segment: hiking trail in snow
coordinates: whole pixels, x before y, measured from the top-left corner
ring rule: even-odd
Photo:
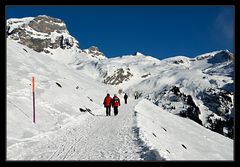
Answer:
[[[40,136],[33,137],[30,141],[18,143],[8,148],[8,160],[15,159],[22,160],[26,159],[37,160],[134,160],[147,159],[140,155],[143,153],[137,137],[139,135],[134,134],[133,127],[136,126],[136,118],[134,114],[134,106],[137,104],[138,100],[129,99],[128,104],[124,104],[123,101],[119,108],[119,112],[117,116],[114,116],[112,107],[110,117],[105,115],[105,111],[93,111],[96,116],[90,115],[87,111],[84,116],[84,120],[78,120],[83,118],[76,118],[73,122],[69,123],[65,126],[55,132],[48,132]],[[83,115],[79,116],[83,117]]]

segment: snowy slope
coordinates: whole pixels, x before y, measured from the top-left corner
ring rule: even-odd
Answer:
[[[143,160],[146,158],[144,150],[136,144],[136,140],[138,140],[132,131],[133,122],[134,106],[138,103],[132,99],[129,104],[120,106],[119,111],[119,115],[115,117],[112,112],[111,117],[106,117],[104,110],[99,109],[92,112],[95,116],[86,113],[76,117],[67,123],[61,128],[57,130],[45,132],[28,139],[28,141],[20,142],[19,143],[8,147],[8,159],[11,160]]]
[[[137,126],[141,131],[134,130],[136,120],[133,108],[137,103],[131,102],[132,109],[124,107],[119,109],[130,114],[124,116],[120,114],[118,122],[115,119],[114,124],[118,124],[118,128],[110,127],[113,123],[111,120],[102,117],[105,113],[102,104],[102,100],[107,92],[116,93],[123,84],[119,86],[114,87],[101,83],[101,76],[96,75],[101,63],[108,65],[110,69],[114,67],[124,67],[121,63],[131,68],[131,72],[136,76],[135,80],[128,81],[133,84],[137,82],[134,89],[126,89],[129,93],[135,90],[139,90],[139,85],[142,85],[144,89],[152,92],[150,84],[143,86],[143,81],[147,79],[159,78],[156,71],[145,77],[141,77],[141,73],[147,73],[152,67],[148,66],[151,62],[156,65],[162,61],[157,61],[143,57],[123,56],[120,64],[118,58],[110,59],[111,63],[107,63],[108,60],[100,60],[89,58],[81,53],[78,55],[72,55],[72,59],[57,59],[56,55],[50,56],[45,56],[11,40],[7,41],[7,131],[8,159],[42,159],[63,160],[61,159],[115,160],[131,159],[148,160],[207,159],[215,160],[218,159],[233,159],[232,152],[232,140],[206,129],[190,120],[175,116],[161,109],[163,115],[155,115],[151,113],[152,105],[147,110],[148,111],[142,119],[137,113]],[[171,122],[172,117],[176,118],[186,131],[185,138],[190,138],[193,132],[199,132],[203,131],[203,137],[197,136],[195,137],[210,139],[210,142],[204,142],[196,139],[196,143],[186,142],[179,144],[180,136],[171,133],[169,142],[165,140],[164,144],[160,145],[152,140],[162,134],[162,128],[156,128],[145,120],[145,117],[150,118],[151,122],[163,122],[162,127],[169,131],[169,128],[165,128],[166,121]],[[36,125],[32,124],[32,108],[31,77],[33,74],[36,78],[36,107],[37,114]],[[79,108],[85,109],[85,107],[90,108],[93,113],[103,119],[91,119],[92,115],[86,112],[80,113]],[[175,63],[171,65],[167,62],[168,66],[162,66],[162,73],[174,72]],[[137,105],[135,110],[140,113],[146,110],[145,107],[150,104],[145,101]],[[205,149],[197,150],[201,147],[208,148],[210,143],[218,148],[214,152],[215,147],[211,148],[211,152],[207,152],[208,156],[203,156],[207,153]],[[77,68],[71,62],[81,62],[82,68]],[[183,152],[184,146],[192,149],[191,153],[187,153]],[[126,142],[121,148],[113,140],[117,141],[123,138],[119,143]],[[180,132],[179,124],[170,128]],[[216,138],[216,135],[220,140],[213,143],[212,138]],[[128,120],[125,118],[134,118],[126,123],[122,120]],[[115,134],[115,136],[104,138],[110,134]],[[148,134],[149,129],[154,130],[153,133]],[[120,127],[128,128],[121,132]],[[173,143],[177,143],[176,148],[171,146]],[[96,131],[102,132],[97,134],[92,137]],[[219,154],[224,149],[226,154]],[[163,119],[164,115],[168,115],[170,117]],[[178,77],[184,77],[179,72]],[[109,144],[104,144],[107,138]],[[60,84],[62,87],[57,86],[56,82]],[[89,137],[82,134],[91,134]],[[99,145],[94,146],[97,140]],[[85,150],[90,150],[87,155]],[[138,65],[145,68],[137,68]],[[136,154],[131,154],[134,152],[139,152]],[[125,136],[129,136],[128,140]],[[111,149],[113,145],[115,149]],[[129,142],[136,140],[136,142]]]
[[[222,50],[200,55],[195,58],[190,58],[183,56],[178,56],[160,60],[138,53],[135,55],[128,55],[99,61],[99,60],[92,61],[88,59],[86,62],[83,57],[78,59],[72,64],[72,67],[87,74],[89,70],[91,72],[90,76],[99,81],[109,85],[112,85],[119,90],[127,92],[131,97],[136,90],[144,97],[152,101],[159,106],[166,106],[165,109],[173,114],[188,115],[190,114],[194,116],[186,116],[191,119],[196,120],[204,126],[217,132],[228,136],[232,139],[233,135],[233,126],[234,110],[233,106],[234,84],[233,77],[234,71],[233,54],[226,50]],[[179,90],[178,95],[171,91],[175,86]],[[189,98],[191,102],[185,102]],[[224,129],[227,129],[227,134],[224,132]],[[177,96],[186,96],[186,98],[182,97]],[[191,103],[186,105],[185,103]]]
[[[107,92],[115,93],[114,89],[96,81],[88,77],[83,73],[74,71],[65,64],[63,64],[41,53],[36,52],[14,41],[8,39],[7,42],[7,139],[7,145],[13,144],[24,139],[33,137],[33,136],[43,132],[56,130],[66,123],[73,120],[76,116],[81,115],[79,108],[85,109],[86,107],[92,110],[102,108],[102,101]],[[32,103],[31,80],[32,76],[35,76],[36,86],[36,90],[35,94],[36,98],[36,120],[37,124],[33,125],[32,122]],[[60,84],[63,87],[59,87],[56,83]]]
[[[143,139],[151,146],[158,151],[161,156],[168,160],[233,160],[233,142],[232,140],[217,133],[215,133],[186,118],[182,118],[166,112],[161,108],[144,99],[138,103],[135,107],[137,118],[137,123],[140,130],[140,134]]]

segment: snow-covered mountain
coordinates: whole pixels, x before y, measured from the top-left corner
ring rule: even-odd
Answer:
[[[79,50],[79,45],[75,38],[70,35],[64,22],[59,19],[54,18],[44,15],[40,15],[36,17],[31,17],[20,19],[11,19],[7,20],[7,34],[10,38],[15,40],[22,44],[27,46],[38,52],[41,52],[50,53],[52,52],[48,49],[57,49],[55,48],[68,49],[73,48],[77,50]]]
[[[7,32],[6,33],[8,37],[20,43],[29,47],[38,52],[43,52],[53,55],[53,52],[57,49],[65,50],[66,49],[76,53],[83,51],[79,47],[79,43],[74,37],[70,35],[66,25],[62,20],[48,16],[44,15],[40,15],[36,17],[16,18],[11,18],[6,21],[6,28]],[[97,58],[102,59],[106,58],[104,54],[98,50],[98,48],[93,46],[88,49],[84,49],[83,52],[87,53],[87,54]]]
[[[85,49],[84,48],[83,52],[93,57],[98,57],[98,59],[106,59],[106,57],[103,53],[99,51],[98,47],[94,46],[89,47],[91,48]]]
[[[68,129],[72,131],[79,130],[84,135],[93,134],[91,130],[98,131],[98,127],[107,127],[111,126],[110,119],[100,120],[104,117],[94,117],[90,114],[105,116],[105,110],[102,103],[106,93],[117,94],[122,98],[122,93],[127,93],[133,102],[119,108],[128,113],[117,116],[115,123],[121,130],[111,127],[109,131],[114,135],[99,142],[115,138],[124,138],[129,135],[129,140],[138,140],[124,146],[132,145],[127,152],[119,153],[126,159],[135,159],[139,155],[131,152],[136,152],[134,143],[142,148],[157,150],[162,159],[233,159],[233,141],[229,138],[234,138],[234,55],[227,50],[216,51],[190,58],[182,55],[161,60],[137,52],[133,54],[112,58],[108,58],[95,46],[85,49],[80,49],[78,41],[70,35],[64,22],[59,19],[41,15],[41,16],[16,19],[10,19],[6,21],[7,31],[7,134],[8,159],[67,159],[81,159],[80,152],[80,147],[87,147],[84,143],[78,142],[78,146],[71,144],[72,140],[80,141],[77,136],[67,137]],[[159,145],[154,141],[156,136],[163,135],[160,127],[156,129],[153,136],[146,131],[153,127],[148,121],[160,122],[162,127],[164,122],[170,122],[166,124],[170,129],[168,139]],[[32,103],[31,80],[32,75],[36,77],[36,124],[32,124]],[[117,159],[120,157],[106,157],[103,152],[98,154],[93,150],[82,159]],[[171,143],[178,143],[179,137],[192,138],[191,134],[195,134],[195,139],[200,139],[193,142],[188,141],[184,144],[175,149],[171,149]],[[151,150],[147,153],[140,149],[140,159],[147,159],[153,155],[156,160],[157,154]],[[47,153],[42,152],[52,146],[49,141],[53,138],[63,146],[54,145]],[[132,97],[135,91],[140,93],[140,101],[134,101]],[[201,149],[213,145],[209,151],[208,158],[203,158],[207,151]],[[121,125],[121,121],[126,120],[126,117],[130,117],[125,126]],[[110,146],[100,143],[104,149],[111,150]],[[31,154],[32,150],[39,151],[38,157]],[[190,147],[191,151],[186,153],[181,150]],[[108,131],[103,128],[104,135],[108,137]],[[187,132],[184,136],[180,136],[183,129]],[[96,138],[104,138],[100,132]],[[94,139],[85,137],[80,134],[79,138]],[[88,131],[82,131],[81,127],[85,127]],[[70,149],[78,149],[78,154]],[[121,152],[124,148],[115,148]],[[136,126],[141,131],[136,132]],[[66,136],[70,142],[65,141]],[[202,132],[197,136],[197,131]],[[201,134],[205,134],[203,139]],[[37,146],[32,145],[37,142]],[[64,152],[66,148],[70,150]]]
[[[234,101],[233,97],[234,93],[234,60],[233,54],[226,50],[221,50],[198,56],[195,58],[190,58],[183,56],[178,56],[161,60],[161,61],[150,56],[145,56],[141,54],[129,55],[98,61],[89,61],[85,62],[81,59],[77,60],[73,65],[77,70],[86,72],[90,70],[92,77],[106,84],[113,85],[118,89],[133,95],[133,92],[137,91],[144,97],[150,100],[156,104],[163,107],[167,111],[182,116],[187,117],[212,130],[225,135],[231,138],[233,137]]]

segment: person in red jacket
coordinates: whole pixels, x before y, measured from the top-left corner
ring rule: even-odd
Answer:
[[[115,93],[114,96],[112,100],[112,106],[114,109],[114,115],[116,116],[118,113],[118,106],[120,106],[120,100]]]
[[[103,103],[105,108],[106,108],[106,116],[110,116],[112,114],[110,113],[111,111],[112,97],[111,99],[109,92],[105,98]]]

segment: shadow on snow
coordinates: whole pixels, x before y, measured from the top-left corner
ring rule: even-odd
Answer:
[[[136,145],[138,145],[140,149],[141,150],[137,153],[139,153],[141,158],[144,160],[150,161],[159,160],[157,161],[162,161],[166,160],[165,158],[161,157],[156,149],[150,149],[149,145],[148,147],[147,145],[140,137],[139,132],[139,128],[135,126],[133,127],[132,128],[134,134]],[[135,110],[134,115],[135,118],[137,113],[137,112]],[[134,119],[135,123],[136,126],[136,119]]]

